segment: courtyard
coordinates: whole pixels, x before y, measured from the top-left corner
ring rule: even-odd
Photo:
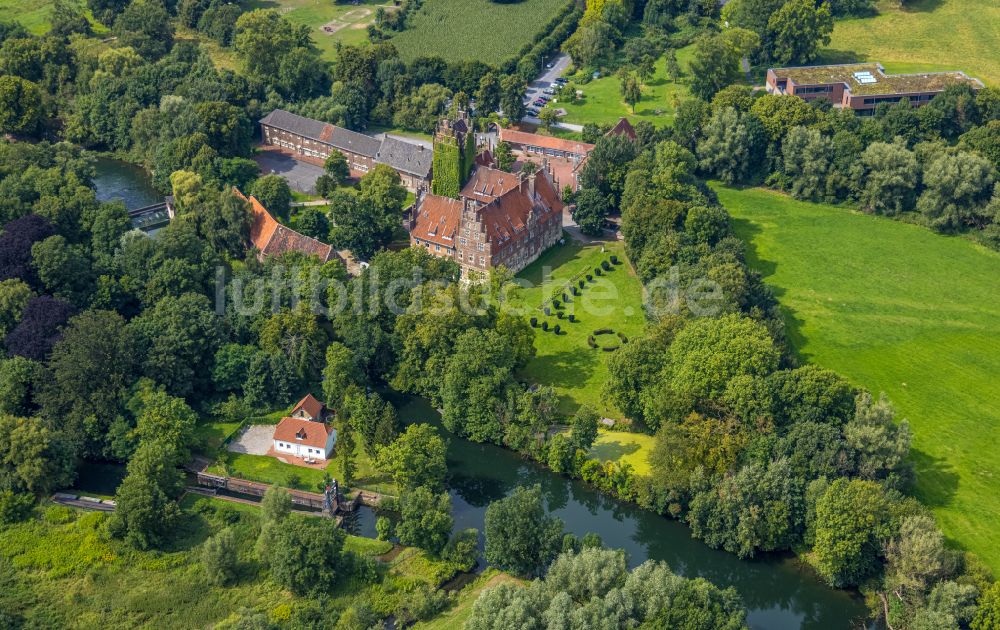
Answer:
[[[261,175],[275,174],[284,177],[294,191],[310,195],[315,194],[315,185],[317,180],[324,172],[323,167],[295,159],[286,153],[275,150],[261,150],[256,154],[255,159],[261,170]]]

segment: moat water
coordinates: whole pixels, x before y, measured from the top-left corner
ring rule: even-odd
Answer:
[[[866,609],[857,594],[833,589],[822,583],[810,568],[791,555],[768,555],[759,559],[744,561],[729,553],[711,549],[691,536],[690,529],[683,523],[660,516],[637,506],[607,496],[580,481],[570,480],[499,446],[473,443],[450,434],[442,427],[442,434],[449,440],[448,459],[448,486],[452,501],[456,530],[474,527],[483,532],[486,507],[491,502],[506,496],[519,486],[540,484],[549,511],[563,520],[566,530],[580,536],[590,532],[598,533],[607,547],[625,549],[632,567],[650,559],[664,561],[677,573],[686,577],[703,577],[721,587],[735,587],[749,610],[749,622],[752,628],[761,630],[854,628],[865,626]],[[394,398],[400,417],[405,423],[426,422],[440,427],[440,415],[424,398]],[[373,516],[361,515],[360,526],[368,536],[374,533]]]

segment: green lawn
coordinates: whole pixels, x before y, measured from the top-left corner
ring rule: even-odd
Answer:
[[[782,302],[790,340],[804,358],[846,375],[850,380],[875,392],[885,391],[895,404],[900,418],[908,418],[914,431],[913,458],[917,473],[916,495],[934,509],[947,536],[980,555],[995,570],[1000,570],[1000,526],[1000,491],[1000,334],[1000,255],[961,238],[943,237],[919,226],[861,214],[845,208],[798,202],[779,194],[758,189],[738,190],[716,186],[721,200],[733,216],[738,233],[750,242],[750,265],[762,271]]]
[[[638,475],[648,475],[650,471],[648,456],[655,443],[655,437],[647,434],[619,431],[601,431],[588,455],[603,462],[611,461],[617,464],[629,463]]]
[[[631,122],[647,121],[659,126],[670,124],[675,114],[675,105],[688,96],[687,77],[682,75],[678,83],[674,83],[667,77],[665,56],[656,61],[654,75],[642,88],[642,97],[633,114],[631,107],[623,101],[620,92],[620,79],[612,75],[593,80],[585,84],[577,83],[578,89],[584,93],[583,98],[574,103],[557,103],[553,106],[563,108],[568,112],[562,121],[575,124],[613,124],[623,117],[628,117]],[[693,53],[693,46],[688,46],[677,51],[678,61],[684,75],[688,72],[688,65]]]
[[[822,50],[823,61],[840,62],[860,60],[881,61],[890,72],[908,72],[962,70],[994,86],[1000,85],[1000,65],[997,55],[1000,50],[1000,4],[994,0],[909,0],[905,9],[899,7],[899,0],[878,0],[879,15],[863,19],[841,20],[836,23],[829,48]]]
[[[568,4],[567,0],[524,0],[513,3],[503,3],[490,0],[426,0],[421,10],[410,18],[411,26],[390,40],[398,49],[402,58],[407,61],[423,56],[439,56],[450,62],[476,59],[489,64],[496,64],[517,53],[522,46],[530,42],[535,33]]]
[[[23,0],[0,0],[0,21],[18,21],[33,34],[41,35],[47,32],[51,26],[50,21],[54,0],[37,0],[30,2]],[[82,0],[77,0],[77,5],[83,7],[96,33],[105,33],[108,29],[99,23],[95,22],[90,11],[86,9],[86,3]]]
[[[537,355],[525,368],[521,376],[531,382],[552,386],[560,398],[560,412],[570,414],[581,404],[589,404],[607,417],[622,418],[620,412],[602,399],[601,388],[607,376],[607,359],[613,353],[590,349],[587,340],[595,329],[610,328],[631,338],[640,335],[646,325],[642,305],[642,286],[627,262],[621,243],[608,243],[604,254],[601,245],[583,246],[569,239],[565,245],[552,247],[517,277],[530,283],[532,288],[519,288],[511,294],[509,305],[518,307],[527,317],[549,322],[549,332],[536,328]],[[612,254],[616,254],[622,263],[603,275],[594,277],[581,294],[562,309],[566,314],[573,313],[578,321],[571,323],[565,318],[558,320],[553,309],[551,316],[545,316],[540,306],[551,294],[564,287],[569,294],[568,282],[582,272],[590,273]],[[612,335],[601,335],[601,343],[606,346],[619,341]],[[550,330],[558,323],[563,331],[558,336]],[[551,275],[543,281],[543,272]]]
[[[313,492],[319,492],[319,488],[324,479],[324,472],[337,479],[340,475],[339,456],[336,452],[324,470],[310,468],[284,463],[273,457],[262,455],[252,455],[225,451],[218,462],[209,467],[208,472],[221,475],[228,474],[235,477]],[[369,457],[359,445],[355,454],[356,472],[356,479],[351,488],[359,488],[390,495],[398,495],[398,490],[390,477],[378,471]]]

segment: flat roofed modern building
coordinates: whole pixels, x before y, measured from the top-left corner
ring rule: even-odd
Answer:
[[[345,154],[353,176],[362,176],[378,164],[387,164],[399,173],[404,186],[413,192],[429,183],[433,159],[432,150],[418,143],[387,135],[381,140],[327,123],[311,119],[281,109],[273,111],[259,121],[261,128],[261,137],[263,144],[279,148],[307,161],[320,164],[335,150]]]
[[[881,103],[895,103],[906,99],[911,105],[922,106],[948,87],[955,85],[968,85],[975,90],[983,88],[983,82],[960,71],[904,74],[887,74],[880,63],[859,63],[851,64],[781,68],[768,69],[765,87],[769,93],[795,95],[807,101],[822,99],[831,102],[834,106],[853,110],[868,115]]]

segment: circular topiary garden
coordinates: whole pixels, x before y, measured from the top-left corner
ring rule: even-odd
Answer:
[[[613,352],[629,341],[623,333],[619,333],[609,328],[596,329],[588,338],[588,345],[595,350],[601,350],[605,352]],[[605,345],[599,342],[602,337],[616,337],[620,343],[612,343]]]

